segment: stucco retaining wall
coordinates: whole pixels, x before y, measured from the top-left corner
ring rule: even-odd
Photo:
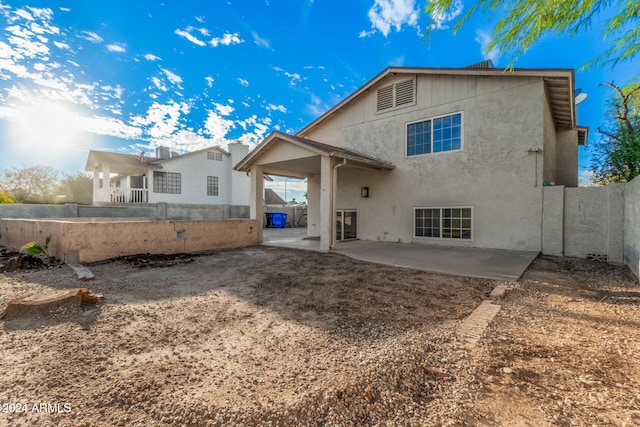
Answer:
[[[51,255],[66,262],[92,262],[120,256],[144,253],[163,254],[183,253],[251,246],[258,244],[257,221],[244,219],[201,221],[156,221],[137,218],[120,219],[108,218],[94,218],[90,219],[0,219],[0,245],[17,248],[30,241],[44,243],[46,236],[51,236],[49,251]]]
[[[625,184],[624,193],[625,204],[624,209],[624,258],[625,262],[636,276],[640,279],[640,176],[629,183]]]

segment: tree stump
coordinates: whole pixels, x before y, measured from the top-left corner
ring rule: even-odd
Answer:
[[[83,305],[96,304],[102,301],[103,297],[92,292],[86,288],[75,288],[69,289],[47,291],[39,294],[28,296],[20,297],[10,301],[4,312],[0,313],[0,319],[6,317],[7,320],[22,318],[34,318],[49,314],[55,311],[71,309],[79,309]]]

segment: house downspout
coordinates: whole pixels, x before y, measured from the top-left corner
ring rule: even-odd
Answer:
[[[332,179],[331,184],[332,190],[331,210],[330,215],[331,219],[332,217],[330,230],[331,234],[331,240],[330,249],[335,249],[337,241],[336,232],[337,232],[336,227],[335,214],[337,202],[337,169],[343,166],[347,163],[347,159],[343,157],[343,162],[332,167]]]

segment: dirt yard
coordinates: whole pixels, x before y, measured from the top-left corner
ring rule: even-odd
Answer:
[[[475,349],[464,350],[457,339],[456,328],[500,282],[431,274],[352,260],[340,255],[259,247],[201,255],[170,257],[132,257],[90,265],[96,280],[80,283],[68,266],[51,266],[0,274],[0,311],[13,298],[48,290],[85,286],[105,297],[103,304],[27,320],[0,320],[0,425],[75,426],[227,425],[336,426],[443,426],[447,425],[522,426],[640,426],[640,285],[625,267],[561,258],[539,258],[501,304],[502,308]]]

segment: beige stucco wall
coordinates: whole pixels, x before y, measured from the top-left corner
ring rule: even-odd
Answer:
[[[376,171],[341,168],[338,172],[338,195],[336,209],[355,209],[358,213],[358,234],[361,239],[384,240],[527,250],[541,250],[542,220],[542,155],[525,153],[527,149],[543,147],[545,127],[549,133],[549,125],[544,119],[546,100],[543,81],[538,78],[462,76],[420,76],[417,83],[417,105],[379,114],[375,113],[376,88],[362,95],[361,99],[336,113],[322,125],[301,136],[368,154],[396,165],[393,171]],[[440,153],[406,158],[406,123],[457,112],[463,112],[463,151]],[[473,206],[474,211],[474,241],[460,241],[440,239],[413,239],[413,207]],[[315,186],[311,178],[308,189],[310,198],[309,225],[313,224],[312,196]],[[361,186],[370,187],[370,198],[360,198]]]
[[[46,236],[52,237],[49,249],[50,254],[66,262],[91,262],[115,257],[142,253],[165,254],[195,252],[257,245],[257,222],[253,220],[175,221],[151,221],[143,219],[78,219],[72,220],[0,219],[1,243],[7,247],[19,248],[25,243],[34,240],[43,244]]]
[[[563,185],[569,187],[578,187],[578,132],[574,130],[563,130],[558,132],[557,143],[556,166],[556,176],[554,181],[556,185]]]

